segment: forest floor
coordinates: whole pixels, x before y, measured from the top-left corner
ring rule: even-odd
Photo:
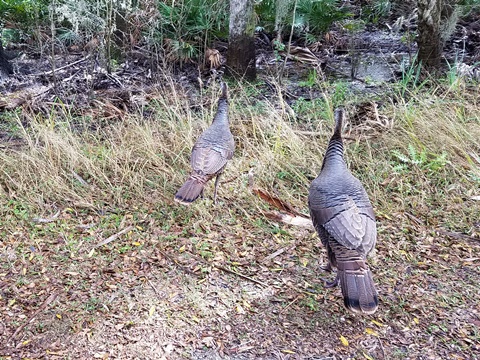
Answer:
[[[381,84],[366,95],[343,80],[327,80],[309,64],[303,74],[281,84],[265,70],[257,84],[230,83],[230,116],[237,149],[223,176],[217,205],[212,203],[212,183],[206,188],[205,197],[187,208],[173,202],[174,193],[188,174],[190,150],[197,135],[209,124],[215,111],[219,87],[213,82],[206,90],[198,87],[198,70],[149,78],[146,66],[134,62],[111,74],[95,71],[94,57],[74,53],[57,65],[55,88],[47,64],[30,60],[21,82],[6,84],[10,92],[26,91],[17,102],[4,98],[0,122],[0,359],[34,358],[63,359],[348,359],[477,359],[480,353],[480,114],[477,82],[459,76],[443,81],[425,80],[421,83]],[[376,209],[379,241],[369,261],[379,292],[380,307],[373,316],[352,315],[344,309],[339,288],[325,289],[322,278],[331,276],[319,268],[326,263],[325,251],[311,226],[286,225],[274,217],[281,213],[308,214],[306,199],[309,185],[318,172],[331,131],[332,107],[345,104],[350,118],[346,136],[346,156],[353,173],[361,179]],[[283,200],[291,209],[279,209],[274,201],[265,201],[265,193]],[[17,85],[28,78],[36,79],[27,85]],[[60,102],[57,93],[67,95]]]

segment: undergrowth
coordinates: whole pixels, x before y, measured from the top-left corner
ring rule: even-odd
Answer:
[[[11,113],[3,116],[3,127],[10,135],[24,140],[24,146],[2,152],[0,176],[2,199],[14,199],[38,212],[48,204],[71,206],[81,203],[85,206],[94,207],[100,202],[116,207],[142,206],[146,201],[161,204],[170,199],[189,171],[189,155],[195,139],[210,123],[216,108],[216,88],[200,95],[199,101],[206,100],[210,105],[196,112],[191,110],[189,99],[178,89],[168,87],[156,94],[148,107],[156,114],[147,120],[133,113],[113,121],[91,120],[86,127],[84,119],[53,110],[50,115]],[[376,205],[382,207],[389,203],[392,191],[398,197],[404,197],[412,191],[427,198],[438,193],[447,200],[450,196],[468,196],[479,184],[478,144],[479,134],[478,105],[473,97],[466,100],[455,94],[430,95],[422,93],[408,102],[385,110],[386,115],[393,118],[395,128],[366,140],[358,139],[352,144],[347,139],[346,158],[371,194]],[[314,134],[303,134],[299,121],[293,121],[275,101],[259,101],[248,96],[248,88],[235,84],[231,90],[230,114],[232,131],[236,141],[236,152],[225,173],[224,180],[231,180],[219,190],[226,201],[244,209],[259,206],[247,187],[247,173],[253,171],[256,185],[273,192],[305,213],[308,185],[318,172],[332,128],[330,99],[322,100],[321,115],[314,116],[315,107],[294,106],[299,118],[307,116],[310,128],[315,130]]]
[[[88,118],[52,107],[51,113],[3,112],[0,133],[7,140],[0,154],[0,235],[5,242],[0,246],[0,278],[7,289],[0,294],[1,304],[8,310],[3,320],[11,334],[47,294],[58,292],[54,313],[21,332],[23,343],[37,350],[42,334],[70,334],[86,350],[99,341],[95,334],[155,331],[158,337],[173,339],[179,357],[189,358],[190,350],[184,339],[194,339],[195,348],[214,347],[211,339],[221,339],[231,349],[239,342],[259,344],[257,335],[290,345],[291,333],[320,354],[327,349],[318,346],[318,332],[326,333],[324,340],[336,355],[373,358],[378,340],[384,341],[387,358],[414,357],[426,350],[438,358],[451,351],[468,353],[477,338],[470,309],[477,300],[478,271],[474,269],[477,248],[468,242],[478,234],[480,171],[480,105],[474,93],[418,90],[406,101],[385,106],[380,112],[393,121],[393,128],[372,129],[368,136],[356,134],[354,126],[345,137],[346,159],[352,172],[362,181],[374,205],[378,221],[377,253],[369,260],[379,289],[381,305],[373,318],[358,319],[345,314],[338,293],[322,287],[318,267],[324,258],[316,234],[270,220],[267,215],[272,208],[252,192],[252,187],[269,192],[307,215],[308,186],[318,173],[332,129],[332,104],[340,104],[339,95],[326,92],[317,109],[304,102],[293,106],[296,117],[286,110],[281,96],[260,101],[250,84],[230,84],[230,121],[236,144],[235,156],[227,166],[219,188],[219,204],[212,204],[213,184],[207,186],[204,197],[188,208],[172,202],[174,193],[189,174],[189,153],[199,133],[209,125],[217,108],[218,88],[214,86],[191,97],[172,84],[149,96],[151,100],[141,112],[105,119],[95,115]],[[359,99],[341,95],[348,113]],[[262,344],[253,350],[259,356],[274,345]],[[398,338],[414,346],[407,349],[396,343]],[[113,235],[113,240],[102,247],[96,245]],[[453,239],[436,234],[442,232],[459,236]],[[286,344],[283,350],[303,352]],[[121,239],[114,236],[126,228]],[[143,334],[144,344],[152,336]],[[247,280],[238,273],[250,274]],[[450,334],[460,334],[460,340]]]

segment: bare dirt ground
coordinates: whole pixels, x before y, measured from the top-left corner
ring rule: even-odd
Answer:
[[[20,220],[16,232],[3,240],[1,258],[9,270],[0,274],[0,291],[2,303],[2,358],[96,358],[141,359],[180,358],[203,359],[297,359],[374,358],[456,359],[479,358],[478,329],[480,325],[478,253],[480,249],[479,239],[465,236],[458,238],[437,234],[404,215],[392,221],[379,217],[380,240],[371,265],[379,288],[380,306],[376,315],[365,317],[353,316],[344,310],[339,289],[324,289],[319,268],[325,260],[324,252],[312,231],[283,226],[276,234],[253,227],[239,215],[235,222],[228,214],[228,202],[211,208],[211,222],[196,222],[165,229],[164,213],[176,211],[165,205],[149,214],[133,213],[86,216],[64,209],[55,221],[43,225]],[[105,228],[116,223],[130,231],[105,246],[95,247],[109,233]],[[230,221],[228,228],[215,224]],[[18,248],[26,247],[19,258]]]

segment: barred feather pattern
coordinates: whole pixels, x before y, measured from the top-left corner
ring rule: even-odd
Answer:
[[[373,209],[366,192],[359,180],[352,175],[348,169],[344,160],[341,133],[344,116],[344,111],[338,108],[335,112],[335,130],[327,149],[319,176],[312,182],[309,193],[309,207],[312,220],[323,245],[327,248],[329,267],[337,269],[337,276],[334,284],[339,283],[341,288],[346,308],[354,313],[373,314],[378,306],[378,294],[374,284],[372,274],[366,262],[367,255],[375,246],[377,235],[375,217]]]
[[[228,89],[226,84],[222,82],[222,95],[218,102],[218,108],[216,114],[212,123],[200,136],[193,147],[190,160],[192,171],[189,177],[176,193],[174,199],[182,204],[189,205],[202,195],[206,183],[216,176],[214,198],[215,202],[219,178],[227,163],[233,156],[235,146],[233,137],[230,131],[228,115]]]

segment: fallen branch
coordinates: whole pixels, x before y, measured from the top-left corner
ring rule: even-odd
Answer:
[[[45,310],[45,309],[49,304],[55,300],[59,293],[55,292],[55,293],[51,294],[42,304],[30,317],[25,323],[18,327],[11,337],[8,339],[7,343],[11,341],[13,339],[29,324],[30,324],[39,313]]]
[[[49,223],[54,221],[57,219],[61,212],[61,210],[58,210],[54,215],[49,218],[41,218],[37,217],[32,219],[33,222],[40,223]]]
[[[305,216],[301,214],[297,215],[293,215],[276,211],[264,212],[264,215],[268,218],[275,221],[280,222],[291,225],[298,226],[306,228],[313,230],[314,229],[313,224],[310,218]]]
[[[240,273],[233,270],[231,270],[222,266],[215,265],[208,262],[202,258],[195,255],[189,252],[190,255],[198,261],[208,266],[211,266],[217,269],[228,273],[233,274],[257,284],[266,287],[268,287],[268,285],[260,281],[243,274]]]
[[[134,227],[132,226],[128,226],[128,227],[113,235],[112,235],[95,246],[95,248],[105,245],[115,240],[122,235],[134,229]]]
[[[278,250],[271,254],[266,257],[261,261],[263,264],[276,257],[283,253],[288,248],[282,248]]]
[[[458,239],[464,239],[469,240],[480,241],[480,237],[477,237],[471,236],[461,233],[447,231],[440,229],[439,229],[434,230],[440,234],[441,234],[452,237]]]
[[[245,279],[262,286],[267,287],[268,287],[268,285],[262,282],[248,276],[229,269],[221,266],[213,265],[213,267],[228,273],[233,274],[240,277]]]
[[[91,55],[89,53],[87,56],[81,59],[74,62],[55,69],[55,72],[56,72],[78,64],[88,59]],[[52,74],[54,71],[52,70],[42,73],[30,75],[33,77],[36,77],[48,75]]]

